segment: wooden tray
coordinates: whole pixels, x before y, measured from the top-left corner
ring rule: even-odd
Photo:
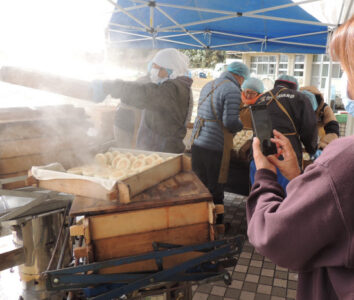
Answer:
[[[135,196],[129,204],[112,203],[108,201],[85,198],[76,195],[71,208],[70,216],[85,215],[79,224],[70,227],[70,236],[84,236],[85,246],[73,249],[75,258],[86,257],[90,262],[137,255],[153,251],[152,242],[160,242],[179,245],[190,245],[203,243],[214,239],[217,232],[217,226],[215,225],[216,215],[223,212],[223,205],[213,205],[212,196],[193,171],[182,172]],[[149,260],[121,266],[103,269],[99,273],[139,272],[157,270],[157,266],[155,260]],[[163,262],[164,268],[169,268],[202,254],[192,252],[165,258]]]
[[[117,201],[121,203],[129,203],[134,196],[166,179],[167,179],[183,171],[191,171],[191,163],[190,158],[182,154],[157,153],[161,156],[164,157],[175,156],[167,160],[138,174],[128,177],[122,181],[117,181],[113,188],[110,190],[105,189],[101,184],[93,182],[82,176],[75,176],[79,179],[64,179],[40,180],[35,179],[30,172],[27,182],[30,184],[36,185],[41,188],[67,193],[90,198],[100,199],[113,201]],[[127,149],[111,149],[123,152],[128,152],[136,154],[144,153],[145,154],[155,153],[157,152],[151,152]],[[59,177],[62,172],[58,172]]]

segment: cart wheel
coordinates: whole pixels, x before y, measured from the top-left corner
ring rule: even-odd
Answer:
[[[230,275],[228,272],[224,274],[223,279],[225,284],[227,285],[231,285],[232,280]]]

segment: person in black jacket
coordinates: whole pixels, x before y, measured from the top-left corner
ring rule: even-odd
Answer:
[[[300,169],[303,169],[303,146],[310,155],[315,155],[317,148],[317,144],[318,134],[316,116],[311,104],[305,95],[298,91],[298,83],[295,77],[287,75],[281,75],[275,82],[273,89],[263,94],[256,104],[263,103],[267,104],[273,128],[279,131],[289,139],[295,151]],[[278,174],[279,182],[285,190],[288,180],[280,174]],[[252,160],[250,168],[251,183],[254,183],[255,166]]]

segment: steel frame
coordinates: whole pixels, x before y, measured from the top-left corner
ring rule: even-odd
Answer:
[[[213,49],[255,43],[261,43],[265,45],[269,42],[321,48],[325,48],[327,46],[307,43],[301,43],[289,41],[281,41],[283,40],[298,37],[328,33],[328,31],[322,31],[286,36],[269,38],[265,37],[257,37],[218,31],[198,31],[194,32],[185,28],[188,26],[198,25],[213,22],[226,20],[239,17],[246,17],[295,23],[321,26],[336,27],[336,24],[329,24],[318,22],[283,18],[261,15],[260,13],[267,12],[324,0],[308,0],[265,8],[242,13],[233,11],[228,11],[194,7],[181,5],[142,0],[131,0],[131,2],[140,4],[124,8],[117,4],[112,0],[107,0],[115,7],[116,11],[121,12],[139,24],[141,27],[110,23],[111,25],[126,29],[126,32],[120,31],[120,32],[129,35],[134,35],[140,38],[135,39],[128,39],[112,42],[116,44],[142,41],[147,40],[151,40],[154,47],[157,40],[198,48]],[[224,16],[181,24],[163,9],[164,7],[219,14]],[[196,35],[204,33],[215,34],[239,38],[251,39],[249,41],[237,42],[211,46],[200,40]],[[128,12],[145,7],[149,7],[150,11],[149,26],[145,24]],[[155,27],[155,17],[156,11],[163,15],[175,25],[158,28]],[[174,38],[183,35],[188,35],[198,44],[186,42],[175,41]],[[128,32],[131,30],[142,33],[141,35]],[[162,33],[176,33],[165,36],[158,35]],[[119,32],[115,29],[109,29],[109,32]],[[148,35],[143,34],[148,32]]]
[[[61,290],[65,289],[70,290],[95,286],[99,289],[102,284],[116,285],[108,291],[100,293],[93,298],[97,300],[117,298],[153,284],[164,282],[181,282],[206,280],[212,278],[220,280],[224,279],[228,285],[231,283],[231,278],[228,272],[223,269],[223,263],[228,264],[227,267],[234,265],[238,262],[235,256],[240,254],[244,243],[244,236],[239,235],[233,238],[208,242],[203,244],[187,246],[174,245],[159,243],[153,243],[154,251],[146,254],[92,263],[84,265],[45,272],[47,289],[50,290]],[[158,271],[139,273],[101,274],[97,274],[97,271],[109,267],[118,266],[147,260],[154,259],[158,268]],[[200,256],[189,260],[168,269],[163,269],[162,261],[166,257],[196,251],[201,252]]]

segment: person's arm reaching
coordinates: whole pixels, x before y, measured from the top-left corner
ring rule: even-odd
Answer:
[[[115,98],[119,98],[125,103],[136,107],[142,109],[146,108],[149,109],[156,110],[160,109],[169,105],[169,99],[175,99],[176,87],[174,83],[170,81],[165,82],[159,85],[151,83],[128,82],[121,80],[115,80],[113,81],[103,81],[103,89],[105,93],[110,95]]]
[[[345,234],[344,225],[335,200],[337,196],[332,180],[325,167],[315,164],[309,166],[303,174],[294,178],[287,187],[287,197],[277,181],[275,166],[270,162],[277,157],[271,159],[265,157],[260,150],[259,140],[255,139],[253,146],[254,156],[257,169],[255,181],[247,202],[248,237],[250,242],[254,245],[257,251],[269,258],[275,263],[294,270],[305,270],[322,266],[320,257],[327,254],[320,252],[324,247],[337,239],[339,234]],[[278,166],[292,165],[298,168],[295,158],[290,158],[295,155],[287,152],[288,146],[280,139],[276,135],[274,140],[284,156],[284,161],[279,161]],[[297,172],[290,176],[296,176]]]

